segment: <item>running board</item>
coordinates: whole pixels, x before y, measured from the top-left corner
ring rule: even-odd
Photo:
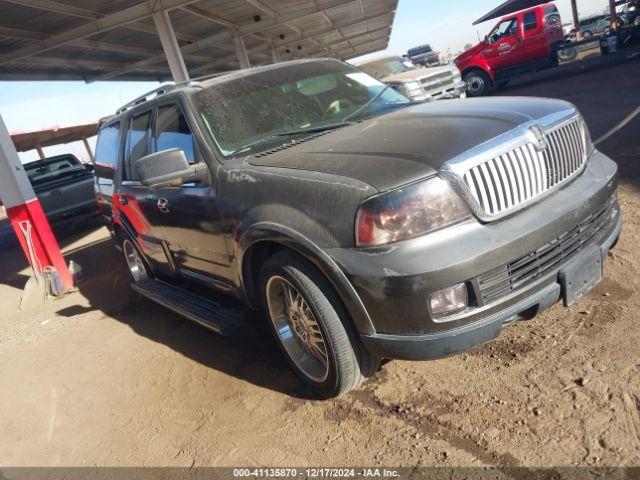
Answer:
[[[205,298],[159,280],[148,280],[136,282],[131,284],[132,289],[141,295],[158,304],[223,336],[229,336],[241,325],[243,318],[243,312],[241,308],[225,305]]]

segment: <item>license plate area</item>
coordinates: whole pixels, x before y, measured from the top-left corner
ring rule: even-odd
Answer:
[[[559,273],[559,280],[562,288],[564,304],[566,306],[570,306],[587,293],[590,289],[601,281],[603,273],[602,264],[602,253],[599,248],[595,247],[580,254],[566,265]]]

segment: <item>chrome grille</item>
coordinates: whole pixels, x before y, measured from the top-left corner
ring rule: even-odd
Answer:
[[[527,204],[567,181],[577,174],[585,164],[587,158],[586,151],[586,134],[583,130],[582,121],[577,117],[561,126],[543,133],[546,145],[540,148],[536,145],[537,140],[528,138],[526,142],[505,152],[494,156],[459,173],[466,188],[477,205],[481,217],[488,220],[502,216]]]
[[[423,78],[420,80],[422,87],[426,89],[430,89],[435,88],[439,86],[448,84],[452,81],[453,75],[451,72],[444,72],[439,74]]]

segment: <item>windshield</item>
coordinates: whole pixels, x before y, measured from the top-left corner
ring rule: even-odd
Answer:
[[[273,144],[282,143],[287,137],[338,126],[346,120],[355,120],[384,113],[392,109],[409,104],[410,100],[389,88],[384,91],[385,85],[353,67],[336,61],[314,61],[265,70],[209,86],[194,95],[195,104],[214,141],[224,156],[228,156],[266,148]]]
[[[65,173],[67,170],[79,165],[75,158],[70,156],[67,156],[53,160],[38,161],[23,165],[31,183],[36,183],[43,178]]]
[[[422,46],[413,48],[408,51],[408,55],[411,56],[420,55],[431,52],[432,50],[431,46],[429,45],[424,45]]]
[[[359,68],[368,74],[380,80],[388,76],[389,76],[409,71],[416,70],[416,67],[410,62],[399,57],[394,58],[389,58],[375,61],[360,65]]]

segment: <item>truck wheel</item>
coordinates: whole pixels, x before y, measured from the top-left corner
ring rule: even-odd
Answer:
[[[266,260],[261,272],[261,281],[264,305],[269,317],[271,329],[288,362],[298,377],[317,394],[324,398],[336,397],[357,387],[380,367],[380,360],[370,355],[359,342],[348,315],[330,284],[310,263],[294,254],[287,252],[281,252]]]
[[[489,91],[491,87],[491,79],[484,71],[475,70],[468,73],[464,76],[464,80],[467,84],[467,92],[470,97],[476,97],[486,95]]]
[[[147,279],[149,276],[147,266],[138,249],[133,243],[132,241],[127,238],[122,241],[122,249],[129,271],[134,282],[138,282]]]

